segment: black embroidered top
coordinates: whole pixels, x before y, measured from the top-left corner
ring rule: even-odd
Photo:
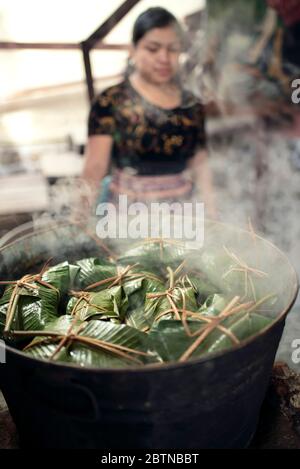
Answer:
[[[92,105],[88,121],[88,135],[111,135],[113,139],[112,162],[119,168],[132,168],[137,175],[161,175],[179,173],[186,168],[187,160],[193,156],[198,148],[204,148],[206,144],[203,105],[189,92],[183,91],[181,105],[170,110],[166,110],[150,103],[135,90],[128,79],[107,89],[97,96]]]

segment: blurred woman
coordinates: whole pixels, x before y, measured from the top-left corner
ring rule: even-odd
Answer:
[[[128,72],[122,82],[105,90],[96,97],[91,108],[88,123],[88,139],[84,172],[84,178],[88,183],[97,202],[106,201],[117,203],[120,194],[126,194],[129,200],[134,202],[169,201],[190,201],[195,195],[197,187],[201,188],[209,214],[214,216],[211,176],[207,163],[204,107],[194,95],[184,89],[180,82],[180,55],[184,47],[183,32],[177,19],[167,10],[158,7],[149,9],[139,16],[134,25]]]

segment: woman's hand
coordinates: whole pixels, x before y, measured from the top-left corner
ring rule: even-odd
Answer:
[[[206,150],[199,150],[195,155],[190,162],[189,167],[192,173],[193,178],[196,186],[197,191],[200,191],[203,197],[203,201],[205,205],[205,210],[209,218],[215,219],[218,217],[217,212],[215,201],[215,196],[213,187],[213,183],[211,170],[209,166],[208,159],[208,155]]]
[[[111,136],[107,135],[97,135],[89,137],[86,148],[85,157],[85,161],[83,173],[83,179],[93,188],[97,187],[99,183],[102,179],[107,173],[110,159],[113,140]]]
[[[79,203],[77,207],[74,207],[73,214],[74,218],[82,221],[87,219],[92,215],[93,207],[95,208],[95,203],[101,187],[101,182],[104,176],[107,174],[109,165],[113,140],[111,136],[105,135],[95,135],[88,138],[85,154],[85,162],[80,187],[80,192]]]

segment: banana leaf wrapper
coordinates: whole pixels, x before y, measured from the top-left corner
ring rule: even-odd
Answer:
[[[270,292],[269,276],[268,272],[256,267],[252,259],[251,260],[245,259],[246,253],[242,256],[235,255],[234,249],[222,246],[219,250],[215,247],[208,247],[204,250],[200,252],[192,258],[190,256],[188,262],[192,265],[197,266],[200,272],[204,273],[211,284],[216,286],[216,293],[221,293],[231,297],[237,295],[248,301],[256,301],[262,298],[269,291],[269,299],[264,301],[264,308],[269,309],[273,308],[279,299],[274,292]],[[247,256],[251,258],[251,251]]]
[[[32,285],[32,289],[26,288],[19,288],[17,295],[10,330],[42,330],[46,325],[58,316],[58,312],[59,296],[57,291],[33,282]],[[4,296],[0,299],[0,334],[3,335],[4,330],[6,323],[10,299],[14,291],[14,286],[10,286],[5,289]]]
[[[116,260],[117,262],[123,265],[130,265],[138,263],[146,270],[159,275],[166,273],[166,267],[177,267],[185,258],[190,251],[182,245],[170,244],[166,241],[161,242],[163,243],[153,242],[144,243],[128,250]]]
[[[145,315],[145,305],[147,292],[148,293],[164,292],[166,288],[162,279],[153,277],[151,274],[143,272],[144,277],[130,280],[124,284],[124,289],[128,295],[128,308],[126,316],[126,324],[143,331],[149,329],[149,325]]]
[[[181,310],[184,306],[186,310],[194,312],[198,311],[198,306],[195,294],[195,291],[193,287],[185,288],[174,287],[170,292],[171,294],[171,298],[166,294],[155,298],[149,297],[146,298],[144,314],[145,320],[150,329],[154,321],[160,321],[164,320],[173,319],[177,309]]]
[[[204,329],[208,325],[200,316],[210,318],[217,317],[226,306],[233,294],[240,293],[245,281],[244,273],[238,270],[236,262],[223,250],[221,260],[216,258],[215,254],[209,250],[201,252],[200,258],[193,253],[192,262],[200,267],[199,272],[195,270],[174,282],[166,273],[168,267],[173,266],[173,275],[186,256],[187,250],[178,247],[148,243],[138,247],[146,248],[146,255],[137,255],[135,249],[127,251],[136,254],[130,258],[125,256],[127,267],[133,266],[126,276],[119,278],[115,286],[108,288],[110,282],[101,285],[90,291],[79,292],[70,299],[65,309],[59,308],[70,287],[77,286],[85,287],[106,279],[118,278],[120,271],[117,264],[96,258],[84,259],[73,265],[66,262],[50,268],[42,276],[42,280],[52,285],[53,289],[32,281],[32,288],[19,288],[15,313],[11,324],[12,340],[18,341],[20,336],[13,337],[13,331],[28,331],[40,333],[25,351],[41,358],[49,358],[70,363],[76,363],[82,366],[117,367],[177,360],[198,337],[190,337],[178,317],[183,309],[199,314],[199,320],[195,317],[186,319],[191,333]],[[252,336],[271,323],[270,319],[258,314],[242,311],[223,320],[221,324],[233,334],[237,341],[241,341]],[[227,349],[236,345],[230,336],[216,327],[191,355],[193,357]],[[0,301],[0,334],[5,327],[8,305],[14,290],[14,285],[7,287]],[[138,336],[143,343],[142,355],[127,352],[133,331],[144,335]],[[68,334],[72,326],[72,336],[86,334],[87,339],[66,339],[64,344],[58,349],[58,339],[51,337],[45,337],[43,331],[54,332],[62,338]],[[92,339],[104,342],[105,348],[98,343],[93,343]],[[110,329],[109,326],[124,327],[129,329]],[[114,345],[124,346],[126,350],[115,348]],[[167,287],[167,277],[173,288]],[[68,314],[57,318],[65,310]],[[267,302],[273,302],[277,299],[270,298]],[[221,275],[215,273],[221,267]],[[123,334],[128,340],[122,342]]]
[[[176,282],[176,285],[179,286],[186,287],[184,288],[190,287],[194,288],[196,295],[197,301],[199,306],[203,305],[208,299],[208,298],[212,296],[217,292],[218,292],[218,288],[214,285],[207,279],[203,273],[194,271],[191,273],[187,273],[184,275],[180,276]]]
[[[53,286],[59,290],[61,298],[67,293],[69,289],[73,287],[75,277],[78,274],[79,268],[78,266],[71,264],[64,262],[49,268],[46,272],[44,272],[42,276],[42,280]]]
[[[149,337],[152,342],[152,348],[156,350],[159,355],[164,362],[177,361],[195,341],[198,337],[190,337],[187,333],[181,321],[174,320],[156,322],[150,331]],[[233,317],[229,317],[222,321],[221,325],[230,331],[241,342],[255,335],[267,326],[271,324],[272,320],[259,314],[241,312]],[[191,358],[199,357],[216,352],[223,351],[234,347],[235,345],[230,337],[216,327],[196,349],[192,354]],[[202,331],[207,327],[207,323],[192,320],[187,322],[191,333]]]
[[[199,310],[200,313],[207,316],[217,316],[225,309],[229,302],[229,298],[223,295],[215,294],[210,296],[209,296],[204,304],[203,304]]]
[[[158,363],[160,359],[155,352],[151,351],[148,335],[144,333],[126,325],[117,325],[110,322],[106,322],[98,320],[92,320],[88,322],[83,322],[75,319],[68,315],[59,318],[52,323],[48,324],[43,337],[35,337],[25,350],[26,353],[36,358],[53,360],[70,364],[75,364],[84,367],[107,368],[122,368],[132,366],[139,366],[152,363]],[[72,336],[64,344],[58,351],[58,347],[61,337],[66,337],[70,332],[70,328],[72,328]],[[61,334],[57,338],[53,337],[47,337],[47,332]]]
[[[128,297],[121,286],[117,286],[98,292],[82,292],[70,299],[67,306],[67,314],[71,314],[80,320],[85,321],[91,318],[98,319],[107,320],[111,319],[117,323],[123,322],[128,306]]]
[[[78,261],[75,263],[78,268],[78,271],[73,284],[72,288],[80,290],[84,290],[89,286],[94,284],[102,280],[108,279],[117,276],[117,265],[105,259],[95,258],[87,258]],[[98,291],[106,289],[109,285],[109,283],[104,283],[103,285],[95,287],[94,291]]]

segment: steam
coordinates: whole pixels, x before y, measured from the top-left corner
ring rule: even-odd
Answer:
[[[273,36],[268,33],[277,23],[275,11],[267,8],[260,18],[256,10],[256,2],[241,0],[226,3],[220,0],[211,0],[208,5],[206,55],[202,58],[204,73],[202,80],[194,84],[195,91],[204,97],[209,96],[218,106],[218,117],[210,118],[208,125],[210,148],[210,162],[214,178],[220,220],[247,227],[249,218],[258,232],[272,241],[286,253],[300,274],[300,191],[300,144],[299,107],[293,105],[291,99],[292,89],[280,72],[290,73],[290,79],[300,77],[300,68],[289,62],[281,50],[276,58],[282,57],[281,69],[272,67],[276,45],[276,30],[273,30]],[[300,298],[298,298],[296,307],[289,316],[278,356],[295,368],[291,360],[291,344],[295,338],[300,338],[299,318]],[[280,265],[272,265],[278,272],[272,275],[274,288],[280,287],[281,279]],[[265,46],[259,50],[259,41],[263,42],[266,37]],[[199,70],[199,64],[195,64],[195,70]],[[273,259],[267,259],[271,266]],[[199,47],[203,48],[203,43],[199,42]],[[260,255],[264,259],[265,253]]]
[[[207,127],[209,138],[210,163],[213,173],[219,216],[222,221],[246,227],[250,219],[256,230],[271,240],[287,253],[300,272],[299,218],[300,214],[299,193],[300,181],[300,129],[295,128],[300,109],[291,102],[292,89],[285,88],[283,80],[278,77],[269,75],[274,54],[273,36],[269,34],[269,39],[256,55],[256,62],[253,52],[259,50],[258,44],[263,35],[268,37],[268,31],[276,27],[275,12],[269,8],[265,1],[265,10],[260,15],[256,9],[256,2],[241,0],[226,3],[220,0],[213,0],[208,3],[206,23],[202,25],[201,31],[192,30],[194,40],[190,47],[189,71],[191,76],[199,75],[202,70],[201,79],[189,82],[192,90],[206,101],[208,97],[217,105],[218,115],[209,117]],[[291,70],[295,73],[296,67],[283,56],[282,63],[284,70]],[[273,103],[273,107],[269,109],[269,118],[261,118],[262,111]],[[206,31],[205,47],[203,43],[203,27]],[[193,53],[197,49],[201,51],[201,56]],[[250,71],[244,65],[252,66]]]

